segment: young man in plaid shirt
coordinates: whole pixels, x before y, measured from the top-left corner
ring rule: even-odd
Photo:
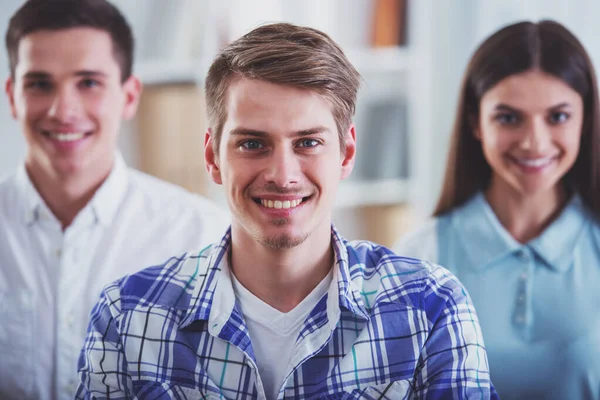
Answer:
[[[188,253],[107,286],[91,317],[88,336],[79,364],[81,383],[77,398],[312,399],[495,398],[477,317],[469,297],[458,280],[444,268],[417,260],[399,257],[385,248],[366,241],[348,242],[332,226],[332,211],[338,183],[350,174],[355,160],[356,136],[352,120],[360,77],[336,43],[318,30],[286,24],[260,26],[222,50],[210,68],[205,84],[210,126],[205,137],[205,156],[210,177],[225,189],[233,221],[221,242],[195,253]]]

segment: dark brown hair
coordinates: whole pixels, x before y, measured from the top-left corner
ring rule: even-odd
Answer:
[[[18,47],[21,39],[31,33],[41,30],[58,30],[79,27],[90,27],[105,31],[111,36],[115,58],[120,65],[121,73],[121,78],[123,82],[131,75],[132,71],[134,44],[133,34],[129,25],[124,17],[115,6],[105,0],[27,0],[15,13],[10,20],[5,39],[8,55],[10,72],[13,79],[18,61]]]
[[[227,91],[232,80],[237,77],[260,80],[271,83],[316,91],[330,102],[340,138],[340,144],[344,144],[343,137],[350,125],[355,111],[356,96],[360,83],[360,75],[348,60],[339,46],[326,34],[315,29],[284,23],[277,23],[262,26],[253,30],[230,44],[219,53],[209,69],[205,84],[208,117],[209,123],[213,130],[215,151],[218,151],[223,126],[227,117],[226,103]]]
[[[534,69],[538,69],[563,81],[581,96],[584,106],[584,116],[579,154],[574,165],[563,179],[580,194],[584,203],[600,216],[600,120],[597,82],[593,66],[589,56],[577,38],[559,23],[546,20],[538,23],[522,22],[505,27],[486,39],[475,52],[468,65],[462,83],[445,175],[444,184],[434,215],[439,216],[463,204],[477,192],[486,189],[490,181],[492,171],[484,156],[482,146],[473,133],[474,122],[479,120],[480,100],[488,90],[507,77]]]

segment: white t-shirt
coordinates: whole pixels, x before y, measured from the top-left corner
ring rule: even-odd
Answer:
[[[305,299],[292,310],[286,313],[281,312],[267,304],[250,292],[231,274],[233,289],[248,328],[257,364],[260,379],[262,383],[268,400],[276,399],[287,375],[290,373],[289,364],[295,345],[296,340],[305,320],[316,305],[328,291],[332,281],[333,274],[332,269],[327,276],[321,281]]]
[[[63,232],[60,223],[46,205],[29,179],[23,164],[14,174],[0,180],[0,399],[73,399],[78,382],[77,363],[84,341],[92,308],[98,300],[103,286],[129,273],[165,262],[167,258],[180,255],[187,250],[196,251],[213,242],[219,241],[228,227],[229,219],[227,212],[206,199],[127,167],[119,155],[110,175],[69,227]]]

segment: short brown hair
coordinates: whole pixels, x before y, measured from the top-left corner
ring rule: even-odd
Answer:
[[[262,26],[253,30],[230,44],[219,53],[209,69],[205,84],[207,107],[209,124],[213,129],[215,151],[218,151],[222,130],[227,117],[226,105],[228,88],[234,78],[240,77],[315,91],[326,98],[331,104],[339,135],[341,146],[344,146],[344,136],[351,123],[355,110],[356,97],[360,83],[360,75],[346,57],[340,47],[326,34],[316,29],[285,23],[276,23]]]
[[[121,79],[123,83],[132,73],[134,46],[134,40],[131,28],[124,17],[115,6],[105,0],[27,0],[15,13],[11,18],[5,37],[6,46],[8,54],[10,72],[13,79],[18,61],[18,47],[21,39],[31,33],[41,30],[59,30],[80,27],[90,27],[105,31],[111,36],[115,58],[121,68]]]
[[[568,30],[557,22],[546,20],[538,23],[522,22],[504,27],[485,40],[474,53],[467,67],[462,84],[445,175],[444,185],[433,216],[440,216],[463,204],[479,191],[486,189],[491,179],[492,171],[484,156],[482,146],[474,134],[474,123],[479,120],[479,108],[481,99],[485,93],[505,78],[534,69],[538,69],[559,79],[568,85],[581,96],[584,106],[584,118],[579,153],[574,165],[562,180],[580,194],[584,203],[600,217],[600,108],[596,75],[590,58],[580,41]]]

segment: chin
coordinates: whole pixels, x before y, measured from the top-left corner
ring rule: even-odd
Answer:
[[[280,235],[264,236],[259,239],[260,243],[264,246],[273,249],[277,250],[284,249],[290,249],[298,246],[302,244],[307,239],[308,235],[301,235],[279,234]]]
[[[523,195],[528,196],[536,196],[542,194],[547,193],[555,189],[556,184],[550,183],[543,183],[541,182],[537,184],[528,183],[530,184],[524,184],[520,185],[519,190]]]

